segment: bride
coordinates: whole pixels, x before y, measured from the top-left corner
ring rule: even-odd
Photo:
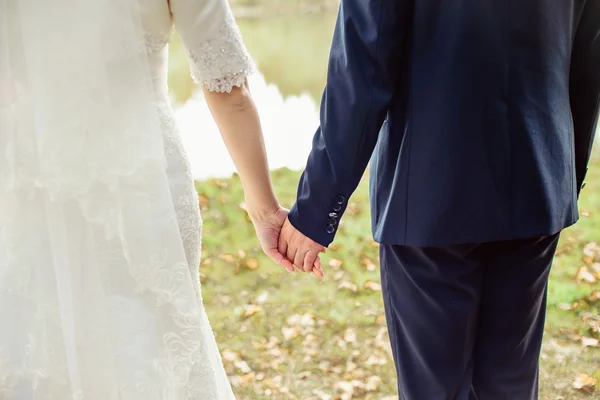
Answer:
[[[277,237],[287,213],[278,203],[271,186],[260,125],[246,80],[253,67],[226,0],[0,0],[0,321],[0,400],[217,400],[234,398],[202,303],[199,280],[201,218],[189,165],[174,121],[167,88],[167,46],[174,26],[187,48],[194,79],[205,88],[206,99],[240,175],[250,215],[265,252],[290,272],[294,269],[277,251]]]

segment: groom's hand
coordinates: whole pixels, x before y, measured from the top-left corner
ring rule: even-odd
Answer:
[[[311,272],[320,277],[324,276],[319,257],[320,252],[325,252],[325,247],[307,237],[299,231],[290,223],[289,219],[285,220],[279,236],[279,244],[278,249],[280,254],[286,256],[287,260],[295,265],[299,269],[305,272]]]
[[[290,272],[294,272],[294,268],[291,262],[287,260],[284,253],[279,253],[278,249],[280,232],[284,223],[287,219],[288,210],[278,206],[274,210],[270,210],[261,212],[250,210],[248,212],[253,223],[259,240],[264,253],[268,256],[277,264],[285,268]]]

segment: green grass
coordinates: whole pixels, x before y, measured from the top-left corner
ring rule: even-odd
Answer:
[[[364,181],[352,198],[336,240],[323,259],[326,275],[322,280],[300,273],[290,274],[275,266],[262,255],[252,227],[242,207],[243,195],[238,178],[197,183],[204,219],[204,248],[201,268],[205,303],[223,355],[225,365],[239,399],[332,399],[383,399],[396,396],[395,373],[387,339],[379,281],[377,245],[372,241],[369,218],[367,185]],[[579,206],[584,216],[578,224],[564,233],[551,277],[547,322],[540,377],[541,399],[548,400],[593,398],[600,393],[600,386],[591,395],[574,388],[575,379],[582,373],[600,378],[600,350],[596,347],[584,347],[581,338],[600,338],[600,333],[594,329],[600,301],[588,298],[600,285],[577,280],[578,268],[584,265],[592,272],[594,263],[600,263],[600,252],[588,246],[589,256],[584,256],[584,247],[591,242],[600,242],[600,161],[597,153]],[[272,174],[281,203],[290,206],[294,198],[299,173],[279,169]]]

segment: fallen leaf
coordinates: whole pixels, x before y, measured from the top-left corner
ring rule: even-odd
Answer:
[[[387,358],[383,356],[371,355],[370,355],[366,361],[365,363],[367,366],[380,365],[386,365],[387,363]]]
[[[311,333],[310,333],[306,335],[304,339],[303,344],[306,347],[312,347],[316,348],[320,342],[320,338]]]
[[[205,211],[208,209],[209,203],[209,198],[202,194],[199,194],[198,199],[199,199],[199,203],[202,210]]]
[[[349,290],[353,292],[357,292],[358,289],[356,284],[345,281],[343,281],[338,285],[338,289],[345,289]]]
[[[218,258],[228,263],[236,263],[236,257],[230,254],[223,254],[218,256]]]
[[[345,212],[347,214],[351,216],[355,216],[359,214],[360,214],[361,211],[360,208],[356,202],[350,202]]]
[[[211,179],[211,183],[216,186],[222,189],[226,188],[229,186],[228,182],[217,179]]]
[[[598,246],[598,244],[594,242],[590,242],[584,246],[583,252],[585,256],[593,258],[594,257],[598,255],[600,255],[600,246]]]
[[[379,387],[382,382],[381,378],[378,376],[373,375],[369,377],[365,386],[365,390],[370,391],[376,391]]]
[[[264,342],[256,342],[256,341],[252,343],[252,345],[253,349],[258,350],[265,350],[267,346],[266,345]]]
[[[381,286],[379,283],[372,281],[366,281],[364,285],[365,289],[368,289],[374,291],[381,291]]]
[[[377,334],[375,339],[375,343],[378,348],[390,349],[390,343],[388,339],[388,335],[386,327],[382,327]]]
[[[584,265],[580,267],[577,273],[576,278],[577,282],[585,281],[589,283],[595,283],[596,281],[596,277],[589,271],[588,267]]]
[[[235,362],[234,363],[235,367],[239,369],[241,373],[246,374],[250,373],[252,371],[247,362],[243,361],[244,360],[240,360]]]
[[[594,338],[584,337],[582,337],[581,340],[583,346],[586,347],[597,347],[599,344],[599,340]]]
[[[309,313],[304,313],[306,314],[295,314],[289,317],[287,321],[289,325],[293,325],[312,326],[315,324],[315,320],[313,315]]]
[[[264,291],[262,294],[257,297],[255,301],[259,304],[263,304],[267,301],[269,294],[268,292]]]
[[[343,264],[343,262],[341,260],[337,259],[334,258],[329,261],[329,266],[333,268],[340,268]]]
[[[253,258],[248,258],[247,260],[246,258],[245,265],[246,267],[251,270],[254,270],[259,268],[259,263],[257,259]]]
[[[361,264],[369,271],[373,271],[377,268],[375,264],[370,258],[366,257],[362,257],[361,260]]]
[[[347,328],[344,334],[344,340],[347,342],[352,343],[356,343],[357,337],[356,331],[350,328]]]
[[[358,366],[357,365],[357,364],[350,360],[348,360],[346,364],[346,372],[351,372],[356,370]]]
[[[593,263],[591,266],[592,271],[594,275],[597,279],[600,279],[600,263]]]
[[[227,361],[234,361],[239,359],[239,355],[231,350],[229,350],[227,349],[222,352],[222,358]]]
[[[283,327],[282,329],[282,333],[285,340],[290,340],[294,339],[299,336],[300,330],[299,328],[295,327]]]
[[[559,309],[567,311],[571,311],[573,309],[573,305],[568,303],[561,303],[556,306],[559,308]]]
[[[318,397],[318,400],[332,400],[333,397],[330,395],[318,389],[315,389],[313,392],[314,395]]]
[[[345,393],[353,393],[354,391],[354,386],[352,382],[342,381],[340,381],[335,385],[338,390],[340,390]]]
[[[597,382],[597,379],[593,377],[586,374],[579,374],[576,378],[573,384],[573,387],[578,390],[590,394],[595,391],[595,386]]]
[[[232,376],[231,379],[233,385],[237,387],[242,387],[247,386],[253,382],[255,378],[255,374],[251,372],[240,376]]]
[[[262,311],[262,307],[261,307],[257,305],[248,305],[246,306],[245,307],[245,312],[243,316],[245,318],[251,317],[252,316]]]
[[[343,271],[339,271],[337,272],[336,272],[334,276],[334,280],[338,281],[342,279],[344,277],[344,273]]]

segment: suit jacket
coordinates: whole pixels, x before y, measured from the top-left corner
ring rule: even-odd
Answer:
[[[327,247],[332,241],[349,200],[370,161],[372,222],[375,239],[381,243],[426,246],[505,240],[554,234],[578,220],[577,197],[587,169],[597,118],[600,93],[600,0],[342,0],[331,49],[327,83],[321,104],[321,124],[313,139],[313,147],[299,185],[297,201],[288,216],[292,224],[307,236]]]

